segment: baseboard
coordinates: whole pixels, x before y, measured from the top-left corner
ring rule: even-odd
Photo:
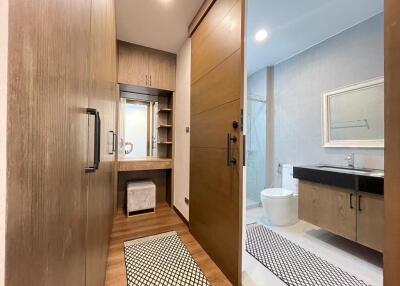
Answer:
[[[174,206],[173,205],[173,209],[181,219],[188,227],[189,225],[189,221],[186,220],[186,219],[178,209]]]

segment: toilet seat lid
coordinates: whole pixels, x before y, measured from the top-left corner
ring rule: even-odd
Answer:
[[[269,198],[277,199],[282,198],[287,198],[293,196],[294,192],[293,191],[281,188],[271,188],[267,189],[264,189],[261,193],[262,196]]]

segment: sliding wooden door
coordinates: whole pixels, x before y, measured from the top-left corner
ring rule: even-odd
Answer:
[[[114,0],[92,0],[90,64],[91,62],[91,88],[88,107],[96,109],[100,116],[101,124],[100,149],[100,161],[99,168],[95,173],[89,174],[89,181],[87,205],[87,245],[86,268],[86,286],[95,286],[104,285],[109,238],[111,232],[113,213],[113,191],[114,185],[113,178],[114,174],[115,156],[113,152],[113,135],[115,131],[116,85],[116,42],[114,8]],[[93,121],[91,121],[89,133],[89,154],[93,154]],[[90,156],[89,163],[94,159]]]
[[[397,0],[385,0],[385,196],[384,194],[385,208],[384,267],[384,286],[397,286],[400,282],[400,178],[399,174],[400,170],[400,2]]]
[[[242,153],[243,144],[241,126],[241,111],[243,103],[243,74],[242,22],[243,4],[241,0],[221,0],[215,2],[192,36],[191,104],[191,143],[190,166],[190,230],[203,247],[234,285],[239,285],[241,278],[242,206],[242,172],[243,168]]]
[[[91,0],[11,0],[9,4],[9,47],[7,165],[7,211],[5,285],[13,286],[72,285],[78,286],[85,285],[85,259],[86,193],[87,177],[84,171],[87,159],[87,139],[88,127],[86,111],[90,84],[89,69],[90,28]]]

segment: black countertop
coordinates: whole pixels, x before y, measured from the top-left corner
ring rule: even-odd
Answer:
[[[384,175],[382,170],[373,170],[369,173],[358,172],[357,170],[352,170],[344,168],[340,170],[341,166],[336,170],[332,170],[337,167],[332,166],[332,168],[321,168],[321,166],[295,166],[293,169],[293,177],[302,180],[344,188],[350,189],[363,192],[376,194],[380,195],[384,195]]]

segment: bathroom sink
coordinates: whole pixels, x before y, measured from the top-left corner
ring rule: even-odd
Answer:
[[[322,184],[330,185],[353,190],[383,195],[384,191],[384,171],[382,170],[357,168],[353,168],[344,166],[336,166],[324,164],[309,166],[295,166],[293,169],[293,177],[300,180],[304,180]]]
[[[363,168],[362,169],[356,168],[346,167],[340,166],[322,165],[318,165],[317,168],[324,170],[337,172],[341,172],[355,174],[371,176],[379,177],[383,177],[384,175],[384,171],[382,170],[371,169]]]

